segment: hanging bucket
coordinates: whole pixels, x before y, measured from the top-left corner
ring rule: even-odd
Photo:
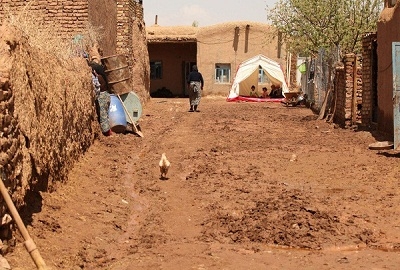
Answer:
[[[307,67],[305,62],[303,62],[303,63],[299,65],[298,70],[299,68],[300,73],[305,74],[307,70]]]
[[[129,93],[132,88],[130,81],[130,74],[126,56],[122,54],[114,55],[102,58],[101,61],[105,67],[105,71],[111,91],[116,94],[120,94]]]
[[[110,97],[109,118],[109,123],[112,131],[116,133],[121,133],[125,132],[127,124],[125,113],[123,106],[121,102],[117,96],[111,93]]]

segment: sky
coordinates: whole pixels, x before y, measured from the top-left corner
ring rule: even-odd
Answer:
[[[154,26],[156,14],[158,26],[190,26],[196,21],[200,27],[213,25],[215,24],[233,21],[251,21],[263,23],[268,23],[267,16],[267,10],[273,7],[279,0],[143,0],[144,16],[146,26]]]

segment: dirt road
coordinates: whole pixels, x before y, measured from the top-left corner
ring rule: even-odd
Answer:
[[[36,206],[28,228],[48,266],[52,269],[199,269],[238,269],[397,269],[400,264],[400,191],[400,154],[392,150],[374,151],[368,149],[368,145],[376,140],[370,132],[345,130],[318,120],[308,108],[285,107],[278,103],[227,103],[224,98],[203,98],[200,107],[201,112],[188,112],[188,101],[184,99],[154,99],[145,106],[140,122],[145,138],[140,138],[130,134],[117,134],[97,141],[71,171],[68,181],[51,193],[41,193],[32,204]],[[21,243],[22,239],[18,236],[16,249],[5,257],[14,269],[36,269]],[[158,162],[164,151],[172,164],[166,181],[160,179]]]

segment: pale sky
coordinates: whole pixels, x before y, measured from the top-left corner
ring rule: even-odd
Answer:
[[[144,16],[146,26],[152,26],[155,22],[156,14],[158,17],[157,21],[159,26],[191,26],[194,21],[198,21],[198,27],[206,26],[233,21],[251,21],[263,23],[268,23],[267,18],[267,10],[273,7],[279,0],[143,0]]]

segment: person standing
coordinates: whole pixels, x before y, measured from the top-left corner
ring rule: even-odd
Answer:
[[[109,118],[108,113],[110,105],[111,97],[110,97],[108,81],[105,72],[104,67],[100,64],[93,62],[89,64],[92,69],[92,80],[95,90],[95,99],[98,118],[101,130],[104,135],[107,136],[111,135],[111,130],[109,122]]]
[[[192,70],[189,74],[187,78],[187,82],[189,90],[189,97],[190,107],[189,112],[199,112],[198,107],[199,104],[201,99],[201,91],[203,90],[204,82],[202,74],[198,71],[197,65],[193,65]]]

